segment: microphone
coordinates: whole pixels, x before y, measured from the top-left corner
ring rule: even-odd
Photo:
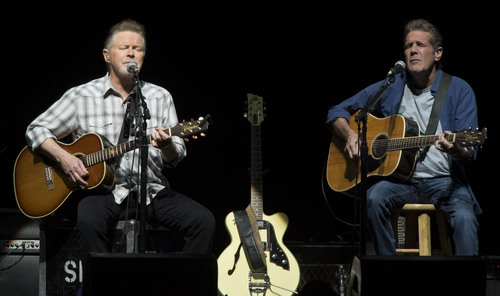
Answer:
[[[138,73],[139,71],[137,64],[138,63],[132,62],[128,64],[126,68],[129,73]]]
[[[395,65],[391,68],[390,69],[388,73],[387,72],[387,77],[390,77],[395,75],[405,70],[406,66],[404,62],[403,61],[399,61],[395,63]]]

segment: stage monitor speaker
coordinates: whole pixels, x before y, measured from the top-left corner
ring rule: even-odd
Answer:
[[[487,291],[486,295],[490,296],[496,295],[500,295],[500,256],[485,256],[486,264],[487,268],[486,285],[486,291]]]
[[[428,296],[437,295],[451,295],[455,296],[466,295],[486,295],[486,265],[484,259],[477,257],[428,256],[376,256],[358,255],[353,260],[348,291],[348,295],[371,296],[369,295],[400,296],[424,295]]]
[[[212,255],[178,254],[149,254],[91,253],[88,262],[84,269],[83,294],[95,296],[104,295],[152,295],[152,293],[171,296],[182,295],[217,295],[217,259]]]
[[[78,296],[78,291],[82,289],[83,271],[79,249],[77,233],[72,226],[61,223],[57,225],[43,225],[40,230],[41,236],[41,247],[40,262],[41,272],[40,276],[41,286],[41,295],[54,296]]]

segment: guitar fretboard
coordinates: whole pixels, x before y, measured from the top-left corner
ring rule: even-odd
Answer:
[[[87,167],[112,159],[132,150],[140,147],[141,143],[141,139],[137,139],[128,142],[124,142],[112,147],[106,148],[86,155],[81,157],[82,163]],[[172,128],[167,128],[163,131],[170,136],[177,136],[183,138],[203,132],[208,128],[208,123],[207,121],[211,114],[207,114],[205,118],[201,118],[197,121],[183,122]],[[152,140],[152,135],[147,135],[146,143],[150,144]]]
[[[85,166],[87,167],[112,159],[137,148],[140,147],[140,140],[133,140],[131,141],[122,143],[112,147],[106,148],[102,150],[83,156],[81,159]],[[150,143],[152,139],[152,135],[147,135],[147,143]]]
[[[378,139],[373,141],[373,146],[376,147],[385,148],[385,150],[390,151],[406,149],[416,148],[433,145],[438,139],[438,135],[431,135],[427,136],[420,136],[410,137],[391,139]],[[451,143],[455,143],[455,134],[452,134],[445,136],[445,139]]]
[[[262,220],[263,216],[263,193],[262,176],[261,133],[261,129],[260,125],[258,126],[251,126],[251,162],[250,166],[251,182],[251,206],[254,211],[257,220]]]

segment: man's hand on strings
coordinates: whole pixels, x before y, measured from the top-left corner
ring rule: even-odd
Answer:
[[[351,159],[352,159],[359,156],[359,144],[358,139],[359,139],[358,135],[354,132],[353,133],[349,135],[346,141],[346,145],[344,149],[345,152],[347,156]]]
[[[89,177],[89,173],[82,161],[74,155],[68,153],[62,155],[59,160],[59,163],[62,169],[71,181],[78,185],[79,188],[83,189],[89,186],[86,181]]]
[[[452,154],[458,151],[454,144],[446,140],[445,136],[447,136],[451,134],[451,132],[450,131],[446,131],[443,133],[438,135],[438,140],[436,140],[435,145],[436,148],[441,151],[444,152],[451,154]]]
[[[156,127],[155,129],[156,131],[152,133],[151,138],[152,136],[152,146],[157,148],[162,149],[173,143],[172,138],[171,136],[166,133],[166,129],[161,127]]]

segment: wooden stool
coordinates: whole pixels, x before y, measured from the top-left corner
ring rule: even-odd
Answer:
[[[442,212],[436,209],[433,204],[405,204],[401,209],[397,209],[392,211],[392,224],[395,236],[404,229],[404,245],[399,246],[396,251],[401,254],[417,254],[421,256],[429,256],[432,254],[431,245],[431,225],[429,213],[434,212],[436,215],[436,220],[438,228],[441,247],[440,254],[450,256],[452,253],[450,238],[447,229],[446,221]],[[400,213],[404,213],[406,217],[406,221],[405,226],[400,225]],[[418,248],[416,248],[417,239],[417,235],[415,231],[418,229]]]

